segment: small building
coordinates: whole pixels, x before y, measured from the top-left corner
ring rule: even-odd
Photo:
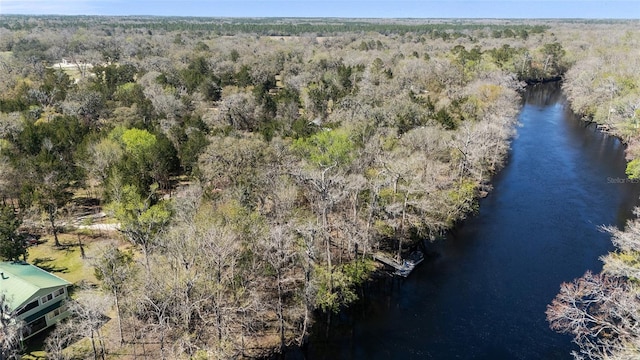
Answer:
[[[66,305],[69,296],[67,288],[72,285],[65,280],[26,262],[0,262],[0,293],[4,293],[9,310],[14,312],[18,318],[24,320],[30,331],[25,335],[24,339],[31,337],[69,316]]]

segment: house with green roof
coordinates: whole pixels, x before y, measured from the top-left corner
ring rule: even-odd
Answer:
[[[65,280],[26,262],[12,262],[0,262],[0,293],[4,293],[9,309],[15,313],[19,319],[24,320],[30,331],[23,339],[29,338],[69,316],[66,306],[69,297],[67,289],[72,284]]]

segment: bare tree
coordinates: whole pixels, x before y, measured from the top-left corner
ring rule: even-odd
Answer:
[[[294,233],[285,225],[278,224],[272,225],[267,238],[259,244],[263,248],[262,255],[267,263],[268,269],[275,281],[271,287],[275,287],[275,295],[276,299],[275,310],[277,317],[278,327],[278,331],[280,339],[280,351],[282,352],[286,344],[286,332],[291,331],[291,319],[288,315],[301,305],[305,304],[294,301],[287,301],[287,299],[296,298],[295,294],[299,286],[301,273],[296,271],[298,260],[298,252],[295,245]]]
[[[70,328],[74,331],[73,337],[87,338],[90,340],[94,360],[100,358],[104,360],[106,357],[106,349],[102,333],[101,328],[108,319],[106,315],[111,300],[95,291],[89,290],[85,290],[76,296],[74,300],[69,302],[67,306],[72,315],[68,320]]]
[[[22,346],[23,335],[28,331],[25,323],[15,315],[12,309],[9,308],[8,300],[4,292],[0,292],[0,359],[13,360],[21,359],[19,354]]]
[[[109,245],[102,253],[94,265],[96,278],[102,281],[104,288],[112,293],[115,303],[120,344],[124,343],[123,330],[122,325],[120,300],[126,290],[126,285],[134,281],[135,268],[133,260],[133,254],[121,251],[114,245]]]
[[[57,324],[55,328],[47,337],[44,343],[48,358],[55,360],[67,360],[71,358],[69,351],[64,350],[75,341],[77,337],[74,321],[66,321]]]
[[[574,336],[573,340],[580,348],[579,352],[572,353],[575,359],[586,359],[629,358],[630,351],[637,357],[640,352],[640,303],[637,292],[633,290],[623,279],[613,277],[603,274],[594,274],[587,272],[584,276],[570,283],[562,284],[560,292],[548,307],[546,313],[552,329],[564,333],[568,333]]]

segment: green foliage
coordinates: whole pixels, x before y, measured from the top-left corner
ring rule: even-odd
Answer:
[[[157,137],[145,130],[133,128],[123,132],[121,139],[124,145],[124,149],[138,161],[141,163],[152,157],[152,153],[157,143]]]
[[[117,201],[108,206],[114,213],[115,217],[124,225],[135,222],[139,215],[150,205],[143,200],[138,190],[135,186],[126,184],[121,188],[113,189],[114,192],[118,192]]]
[[[207,61],[204,57],[200,56],[192,60],[189,64],[186,69],[182,70],[180,74],[184,84],[187,88],[189,92],[193,92],[196,89],[206,80],[209,75],[209,65]]]
[[[208,101],[217,101],[221,99],[222,90],[218,82],[220,81],[215,79],[211,78],[203,80],[198,89],[205,97]]]
[[[198,212],[198,220],[204,223],[210,222],[232,229],[235,233],[240,234],[249,242],[256,242],[256,234],[265,230],[265,219],[257,212],[249,208],[236,199],[230,199],[230,200],[222,202],[215,208],[207,206],[204,211]]]
[[[314,266],[314,279],[317,285],[317,290],[315,302],[319,308],[326,312],[330,312],[337,313],[342,307],[347,305],[358,299],[357,295],[354,288],[354,279],[348,276],[344,271],[344,267],[334,267],[331,272],[325,266]]]
[[[567,70],[567,65],[564,59],[566,52],[561,44],[557,42],[545,44],[540,51],[545,58],[543,68],[543,76],[555,76],[563,73]]]
[[[558,60],[559,60],[565,56],[566,52],[561,44],[557,42],[553,42],[555,43],[548,43],[544,45],[541,51],[544,55],[552,56],[554,58]]]
[[[70,77],[63,71],[59,69],[52,69],[46,69],[42,84],[40,87],[40,91],[47,95],[43,105],[51,105],[59,103],[65,99],[68,91],[72,84]]]
[[[109,65],[98,65],[93,68],[93,72],[97,75],[94,79],[94,89],[100,93],[108,99],[111,99],[118,86],[128,83],[134,82],[137,71],[134,65],[128,64],[123,65],[111,64]]]
[[[314,266],[314,280],[318,287],[315,300],[318,307],[324,311],[336,313],[344,306],[346,306],[358,299],[356,288],[368,280],[371,274],[376,268],[374,260],[359,259],[334,267],[330,272],[325,266]]]
[[[235,63],[236,62],[238,61],[240,57],[239,53],[236,49],[232,49],[229,56],[230,56],[230,60]]]
[[[46,44],[35,38],[22,38],[14,43],[11,50],[14,56],[22,60],[31,61],[38,61],[47,60],[47,56],[46,51],[48,48]]]
[[[196,44],[195,49],[195,51],[200,51],[205,52],[210,50],[210,47],[205,43],[201,41],[200,41]]]
[[[341,266],[341,270],[354,286],[359,286],[363,285],[366,281],[370,279],[371,274],[375,271],[376,267],[375,261],[370,259],[358,259],[347,263]]]
[[[457,56],[457,60],[464,66],[471,62],[477,62],[481,60],[482,52],[479,46],[476,46],[469,51],[467,51],[465,47],[461,45],[457,45],[450,51]]]
[[[202,153],[209,143],[207,136],[208,130],[201,118],[197,116],[190,116],[185,118],[180,126],[174,126],[170,131],[171,136],[177,146],[177,155],[180,161],[180,164],[185,172],[189,173],[193,171],[197,164],[198,156]]]
[[[130,107],[135,104],[140,107],[143,106],[147,106],[148,100],[145,96],[143,92],[143,87],[139,84],[132,82],[129,82],[118,85],[115,91],[113,96],[114,100],[119,101],[121,105]]]
[[[353,76],[355,72],[354,68],[350,66],[346,66],[342,63],[340,63],[337,68],[338,82],[342,89],[342,95],[348,94],[353,88],[354,84],[352,80],[352,76]]]
[[[454,130],[457,128],[457,124],[455,120],[446,109],[443,108],[436,112],[435,116],[435,120],[440,124],[441,124],[444,129],[449,130]]]
[[[640,178],[640,158],[637,158],[632,160],[627,164],[625,173],[629,176],[630,179],[636,179]]]
[[[504,69],[513,70],[509,66],[512,62],[514,58],[519,52],[519,50],[510,46],[509,44],[503,44],[503,47],[491,49],[487,51],[491,56],[494,62],[500,67]]]
[[[21,224],[22,220],[11,206],[4,204],[0,204],[0,258],[11,261],[17,261],[21,257],[26,261],[28,252],[24,238],[18,231]]]
[[[28,109],[30,104],[25,98],[19,97],[21,98],[0,99],[0,112],[6,112],[4,113],[24,111]]]
[[[139,216],[137,220],[138,224],[144,225],[145,229],[146,229],[152,233],[156,233],[163,227],[167,224],[170,219],[172,214],[171,209],[169,202],[165,201],[160,201],[160,202],[139,213]]]
[[[417,127],[423,126],[427,124],[428,118],[425,113],[420,111],[414,107],[415,108],[407,108],[402,111],[399,110],[396,114],[395,125],[398,129],[398,134],[399,136]]]
[[[135,270],[133,255],[132,251],[122,251],[115,246],[110,246],[106,248],[98,259],[97,263],[94,267],[94,274],[97,280],[101,281],[106,290],[118,293],[124,286],[127,281],[131,281]]]
[[[383,71],[384,69],[384,62],[378,57],[374,59],[371,65],[371,69],[374,73],[378,73]]]
[[[629,249],[627,250],[619,250],[615,252],[610,252],[607,256],[604,267],[604,271],[609,270],[610,264],[615,264],[618,262],[624,265],[627,269],[628,273],[633,273],[637,274],[640,273],[640,251],[636,249]],[[640,278],[632,277],[628,279],[635,283],[640,283]],[[633,269],[633,272],[628,270]]]
[[[311,115],[316,115],[322,118],[325,118],[328,108],[328,101],[332,99],[331,93],[334,92],[330,89],[330,85],[325,82],[318,83],[312,83],[305,89],[309,99],[309,108],[311,111]]]
[[[237,85],[241,87],[246,87],[251,85],[252,81],[250,73],[251,69],[248,65],[243,65],[240,69],[235,75],[235,80]]]
[[[345,165],[350,163],[355,155],[355,147],[354,143],[350,138],[350,133],[344,129],[329,130],[321,131],[307,138],[302,138],[295,140],[292,146],[294,151],[299,153],[306,158],[313,164],[321,168],[337,165]]]
[[[132,17],[127,17],[125,22],[122,18],[114,17],[107,19],[95,16],[67,17],[50,16],[45,18],[40,18],[38,22],[28,21],[19,15],[11,15],[6,19],[11,20],[11,28],[15,30],[28,30],[38,26],[71,26],[85,28],[91,28],[102,26],[111,29],[142,29],[149,33],[156,30],[160,30],[164,32],[189,31],[213,32],[222,35],[234,35],[245,33],[272,36],[301,35],[314,33],[323,36],[329,36],[347,32],[362,33],[376,33],[388,36],[392,34],[402,35],[409,33],[420,35],[429,35],[430,38],[447,40],[463,37],[469,37],[468,33],[491,31],[489,32],[510,30],[522,38],[524,33],[529,34],[537,34],[542,33],[549,29],[549,25],[517,24],[491,24],[476,22],[457,22],[418,23],[370,22],[350,19],[325,19],[321,22],[302,19],[287,21],[283,21],[279,18],[249,19],[233,19],[223,18],[219,19],[202,17],[189,19],[189,21],[176,21],[176,18]],[[177,33],[173,39],[174,43],[180,45],[185,43],[181,33]],[[378,45],[375,41],[372,48],[376,49]]]
[[[124,156],[117,162],[116,167],[124,183],[134,185],[138,190],[145,191],[154,181],[164,189],[169,186],[169,176],[178,169],[180,163],[177,157],[177,152],[174,146],[164,134],[154,134],[146,130],[134,128],[128,129],[121,127],[117,127],[111,131],[108,137],[121,144],[122,148],[124,152]]]
[[[453,210],[450,214],[450,218],[449,221],[455,221],[466,214],[477,210],[478,204],[476,200],[478,184],[471,180],[465,179],[457,183],[455,188],[448,192],[448,197]]]
[[[133,244],[141,246],[147,252],[156,235],[166,227],[171,219],[172,213],[170,202],[166,201],[160,201],[155,204],[152,204],[151,198],[144,198],[140,195],[140,191],[133,185],[126,184],[119,189],[112,189],[118,194],[113,196],[114,200],[106,207],[113,212],[115,218],[120,222],[120,228]],[[151,192],[154,193],[155,187],[152,187]]]
[[[21,203],[34,202],[53,217],[83,182],[85,169],[91,176],[92,184],[106,184],[105,198],[124,235],[144,253],[148,281],[132,295],[147,296],[146,311],[155,305],[172,309],[157,317],[138,314],[144,325],[166,325],[166,339],[196,350],[208,340],[195,334],[201,330],[209,336],[217,326],[220,343],[212,339],[211,357],[221,348],[240,349],[226,331],[243,331],[258,318],[258,338],[273,328],[275,286],[268,276],[279,275],[281,314],[288,341],[300,331],[304,306],[334,312],[357,299],[356,288],[366,282],[375,267],[371,260],[351,260],[342,240],[350,231],[360,232],[365,250],[396,245],[399,236],[414,239],[423,228],[441,230],[474,209],[475,183],[470,180],[456,181],[461,159],[449,155],[461,139],[456,132],[459,123],[478,118],[497,104],[508,109],[515,101],[483,82],[516,88],[508,74],[521,58],[514,41],[492,50],[485,48],[498,41],[481,39],[493,34],[505,39],[536,33],[532,26],[507,26],[470,23],[400,24],[344,20],[323,22],[268,20],[126,18],[126,26],[110,18],[73,18],[47,17],[14,21],[25,29],[37,23],[80,29],[67,49],[79,58],[100,54],[112,64],[95,66],[96,77],[85,77],[73,85],[66,74],[25,61],[19,70],[6,74],[0,109],[21,111],[26,124],[7,128],[3,152],[16,170],[25,169],[26,178],[12,194],[22,193]],[[106,290],[121,291],[133,261],[131,254],[113,247],[97,258],[95,274]],[[484,160],[504,142],[493,135],[509,126],[497,111],[485,119],[491,132],[482,147],[471,141],[465,149],[468,169],[485,171]],[[298,245],[280,245],[292,257],[274,262],[259,252],[272,225],[287,225]],[[161,200],[177,181],[172,175],[197,175],[204,190],[181,187],[175,203]],[[326,250],[312,230],[300,227],[320,216],[334,240]],[[318,42],[290,37],[281,41],[259,36],[218,37],[242,31],[268,35],[317,33]],[[541,49],[527,49],[535,58],[525,65],[543,66]],[[632,96],[634,81],[618,76],[615,81]],[[323,41],[324,37],[345,29],[353,33]],[[170,270],[175,276],[165,280],[153,273]],[[61,112],[80,116],[57,120],[54,115]],[[249,310],[255,298],[266,304]],[[467,136],[475,137],[477,129],[470,125]],[[46,49],[59,58],[61,49]],[[58,38],[45,42],[60,46]],[[83,42],[89,32],[96,38]],[[181,185],[192,179],[180,176]],[[177,228],[166,231],[171,222]]]
[[[89,133],[89,129],[75,117],[67,116],[59,116],[48,122],[25,121],[23,125],[23,130],[15,137],[10,139],[18,152],[15,155],[17,160],[21,157],[35,156],[46,153],[53,154],[69,165],[73,164],[73,155],[83,141],[85,136]]]
[[[43,122],[25,121],[23,131],[11,139],[13,147],[5,149],[13,167],[22,170],[25,176],[20,183],[21,193],[20,203],[22,207],[29,207],[35,202],[48,216],[57,242],[57,229],[55,225],[57,214],[72,198],[72,189],[81,187],[85,176],[81,168],[76,165],[76,155],[80,146],[83,142],[88,130],[76,117],[57,117],[50,122]]]
[[[306,119],[301,117],[297,119],[293,122],[292,127],[293,134],[295,138],[305,138],[310,136],[314,134],[320,129],[312,123],[311,123]]]

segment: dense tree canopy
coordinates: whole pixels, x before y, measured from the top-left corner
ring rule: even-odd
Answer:
[[[629,222],[624,231],[616,228],[609,228],[616,250],[602,258],[604,266],[601,274],[587,273],[582,277],[561,286],[560,292],[548,307],[547,318],[554,330],[572,335],[579,348],[573,357],[577,359],[627,359],[638,358],[640,351],[640,340],[638,336],[638,265],[640,261],[640,224],[636,219]],[[637,46],[639,33],[635,30],[607,27],[601,30],[591,33],[582,42],[563,49],[555,43],[545,45],[543,51],[551,57],[550,66],[567,66],[553,62],[553,57],[564,56],[574,58],[576,63],[567,71],[563,84],[563,89],[569,99],[572,109],[586,121],[597,123],[599,128],[617,136],[627,144],[626,150],[628,162],[626,172],[630,179],[640,178],[640,133],[637,121],[640,115],[640,81],[637,58],[630,49]]]
[[[26,261],[27,256],[26,239],[19,232],[19,228],[21,224],[21,220],[13,207],[3,204],[0,207],[0,258],[6,260],[17,261],[21,258]]]
[[[5,239],[15,239],[22,217],[43,213],[55,238],[81,193],[103,206],[133,249],[132,253],[114,246],[104,250],[95,261],[96,273],[117,308],[121,343],[157,343],[155,357],[231,358],[260,355],[260,348],[279,348],[304,340],[317,309],[331,314],[358,298],[358,289],[376,269],[370,254],[383,251],[398,259],[438,237],[477,208],[476,198],[490,190],[488,180],[501,166],[510,148],[523,84],[565,77],[564,86],[575,110],[610,127],[629,140],[630,159],[636,157],[637,72],[628,57],[638,33],[629,29],[613,43],[615,51],[594,50],[578,40],[586,25],[539,21],[528,23],[418,20],[388,21],[140,18],[3,16],[0,20],[0,184],[3,203],[0,228]],[[86,304],[76,307],[84,317],[81,337],[97,335],[96,309]],[[1,242],[7,259],[23,255],[11,240]],[[594,24],[589,36],[628,24]],[[640,166],[631,160],[629,176],[638,176]],[[602,64],[624,64],[611,69]],[[70,339],[60,332],[57,339]]]

